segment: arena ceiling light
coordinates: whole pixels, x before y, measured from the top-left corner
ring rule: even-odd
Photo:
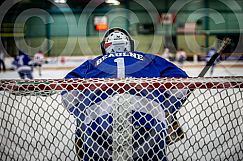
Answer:
[[[112,5],[120,5],[120,2],[117,0],[105,0],[105,3]]]
[[[63,3],[61,4],[66,3],[67,0],[54,0],[55,3]]]

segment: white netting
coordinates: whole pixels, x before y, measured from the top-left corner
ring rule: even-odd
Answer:
[[[103,161],[112,160],[116,161],[131,160],[211,160],[243,160],[243,107],[243,77],[225,77],[221,78],[189,78],[185,79],[169,78],[150,78],[102,79],[43,80],[0,80],[0,156],[1,160],[95,160]]]

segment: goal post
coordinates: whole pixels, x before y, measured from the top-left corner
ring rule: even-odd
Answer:
[[[243,77],[199,77],[195,78],[148,78],[100,79],[96,78],[90,79],[50,79],[28,80],[0,80],[0,159],[6,160],[100,160],[98,159],[119,161],[126,160],[157,160],[205,160],[243,160]],[[180,127],[175,127],[168,119],[175,114],[183,131],[183,137],[170,145],[166,144],[166,137],[173,137],[173,133]],[[170,132],[166,131],[172,127]]]

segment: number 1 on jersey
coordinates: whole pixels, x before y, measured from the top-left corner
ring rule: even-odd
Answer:
[[[125,63],[124,58],[117,58],[113,61],[117,63],[117,78],[125,78]]]

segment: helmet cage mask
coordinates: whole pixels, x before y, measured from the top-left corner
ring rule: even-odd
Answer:
[[[119,28],[112,28],[106,32],[100,45],[101,45],[101,48],[103,55],[114,52],[119,52],[134,51],[134,40],[132,40],[130,34],[129,36],[128,32],[123,29]]]

